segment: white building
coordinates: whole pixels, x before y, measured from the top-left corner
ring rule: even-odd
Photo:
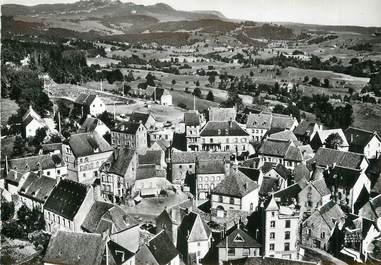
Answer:
[[[83,111],[93,116],[96,116],[103,113],[105,110],[106,112],[106,105],[97,95],[91,94],[82,93],[76,98],[75,103],[81,105],[79,106],[83,107]]]
[[[356,128],[350,127],[344,131],[345,135],[349,143],[349,151],[364,154],[367,159],[371,159],[378,158],[381,154],[381,138],[376,132],[372,132]]]

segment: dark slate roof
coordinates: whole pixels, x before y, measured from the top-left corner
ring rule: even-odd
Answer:
[[[361,174],[361,171],[348,168],[344,167],[337,166],[329,170],[329,173],[327,177],[328,177],[333,181],[339,185],[342,186],[351,188],[352,187],[353,187],[356,182]],[[332,180],[332,177],[336,177],[334,178]]]
[[[100,265],[104,251],[105,243],[101,235],[97,234],[83,233],[62,231],[58,231],[56,235],[53,235],[49,242],[43,261],[46,263],[55,264],[86,265]]]
[[[300,145],[300,143],[293,132],[289,130],[283,130],[269,135],[269,138],[274,139],[289,141],[295,142],[293,143],[296,145]]]
[[[291,175],[291,171],[285,167],[285,166],[281,164],[277,164],[274,168],[274,169],[283,179],[287,180]]]
[[[226,161],[230,161],[230,156],[231,154],[227,152],[218,152],[214,153],[203,151],[199,151],[201,152],[173,152],[171,157],[172,163],[182,164],[191,163],[195,163],[197,159],[201,161],[202,160],[221,160],[225,159]]]
[[[292,145],[290,141],[289,141],[274,139],[270,138],[264,141],[263,141],[258,151],[258,154],[271,156],[282,157],[285,159],[295,161],[302,161],[303,157],[300,151],[297,147]]]
[[[364,149],[366,146],[375,135],[381,140],[381,139],[377,134],[376,132],[373,132],[357,128],[352,127],[348,127],[344,132],[349,144],[350,145],[349,150],[350,151],[358,153],[363,153]]]
[[[44,203],[53,189],[56,184],[56,180],[52,178],[44,176],[41,176],[37,174],[33,173],[29,173],[26,179],[21,187],[20,186],[19,194],[38,201],[42,203]]]
[[[274,196],[279,198],[283,198],[287,199],[292,198],[297,198],[298,195],[302,189],[302,188],[298,183],[294,183],[296,184],[293,184],[284,189],[278,191],[274,193]]]
[[[42,144],[42,150],[44,154],[45,154],[56,151],[56,150],[60,150],[58,151],[62,152],[62,143],[51,143],[49,144]]]
[[[178,229],[182,231],[178,233],[182,233],[184,235],[189,235],[189,238],[187,238],[188,242],[194,242],[199,241],[208,240],[211,233],[210,229],[209,228],[202,219],[200,215],[194,212],[190,212],[190,213],[185,216],[184,216]]]
[[[140,123],[132,122],[122,122],[118,124],[112,131],[120,132],[128,134],[136,134],[138,129],[140,125]]]
[[[138,160],[140,165],[144,165],[151,164],[160,165],[161,163],[163,152],[160,150],[147,150],[145,154],[144,155],[140,155],[138,156]]]
[[[252,180],[243,173],[238,170],[232,169],[229,175],[222,180],[213,190],[212,193],[224,195],[234,197],[242,198],[255,189],[259,186]]]
[[[261,173],[261,171],[259,169],[247,167],[238,167],[238,170],[244,174],[252,180],[258,182],[259,177]]]
[[[46,201],[44,205],[44,209],[50,211],[63,217],[67,219],[72,220],[77,213],[83,202],[87,194],[87,186],[83,184],[66,179],[62,179],[54,188]]]
[[[80,133],[92,132],[95,130],[97,126],[101,125],[105,125],[100,119],[89,116],[87,116],[87,117],[81,126],[81,127],[79,130]]]
[[[107,246],[109,250],[109,265],[123,265],[124,263],[125,262],[135,255],[134,253],[121,246],[115,242],[111,240],[109,242],[108,240]],[[104,255],[103,259],[105,263],[106,261],[106,257]]]
[[[121,176],[125,176],[125,175],[130,164],[133,158],[135,153],[134,150],[125,148],[121,148],[119,149],[115,149],[112,155],[108,158],[107,162],[103,164],[101,170],[105,172],[115,174]]]
[[[294,134],[297,136],[311,136],[311,135],[313,131],[313,127],[314,127],[316,123],[305,120],[302,120],[294,130]]]
[[[88,232],[95,233],[97,230],[98,225],[102,216],[111,208],[113,207],[113,204],[108,203],[100,201],[95,201],[91,207],[90,210],[81,226],[82,228]]]
[[[104,138],[94,131],[93,133],[83,133],[75,134],[71,135],[68,141],[70,147],[75,157],[80,157],[87,156],[102,152],[112,151],[112,148]]]
[[[266,195],[270,193],[271,192],[275,191],[276,188],[278,184],[278,180],[276,178],[264,177],[260,188],[259,193],[261,195]]]
[[[76,98],[75,102],[78,104],[86,106],[90,106],[91,104],[97,96],[98,95],[92,94],[82,93]]]
[[[229,248],[260,248],[263,246],[259,243],[246,232],[239,228],[237,228],[234,230],[217,244],[217,248],[225,248],[226,246],[226,240],[228,240],[228,244],[227,244]],[[236,240],[236,236],[241,237],[238,239],[243,239],[243,243],[242,240]]]
[[[311,176],[310,172],[305,164],[301,163],[294,168],[294,178],[295,182],[298,182],[304,179],[304,180],[309,181],[311,177]]]
[[[37,171],[41,168],[43,170],[48,169],[52,169],[57,167],[61,167],[65,165],[64,161],[62,159],[61,155],[57,154],[49,155],[51,154],[47,154],[45,155],[40,155],[20,158],[14,159],[9,160],[8,165],[9,169],[11,170],[15,170],[19,172],[24,172]]]
[[[356,153],[350,152],[339,151],[339,150],[325,148],[321,147],[317,151],[313,159],[309,160],[309,163],[313,163],[316,162],[316,165],[319,166],[323,167],[330,166],[335,163],[338,167],[339,166],[355,169],[359,169],[362,161],[363,161],[364,157],[364,155]]]
[[[157,265],[159,264],[149,249],[147,245],[143,244],[140,248],[136,254],[135,258],[136,260],[136,265],[140,264],[144,264]]]
[[[360,210],[359,212],[359,216],[363,217],[373,221],[377,221],[378,218],[381,217],[381,195],[378,195],[372,199],[365,204]]]
[[[198,111],[191,111],[193,110],[184,113],[184,122],[186,126],[196,126],[200,125],[200,113],[199,115]]]
[[[249,135],[244,129],[240,127],[236,121],[209,121],[202,129],[200,133],[200,136],[247,136]]]
[[[208,161],[202,160],[204,161],[199,161],[197,165],[196,163],[196,173],[199,174],[221,174],[225,173],[225,164],[223,160],[206,160]]]
[[[148,246],[149,249],[152,254],[160,265],[164,265],[170,263],[175,257],[179,255],[179,253],[175,246],[173,244],[171,240],[168,236],[163,230],[162,232],[161,232],[149,241]]]
[[[166,171],[164,170],[156,170],[156,165],[152,164],[148,164],[144,165],[140,165],[137,169],[136,174],[136,180],[140,180],[152,178],[157,177],[166,178]]]
[[[235,260],[230,260],[226,262],[223,262],[223,265],[316,265],[319,263],[315,262],[311,262],[295,260],[267,257],[246,257],[248,258],[244,258]]]
[[[151,114],[138,112],[133,112],[130,117],[130,120],[129,121],[133,123],[140,123],[140,122],[144,124],[146,124],[147,121],[150,115]]]
[[[258,114],[252,114],[248,115],[247,121],[246,126],[247,124],[247,128],[254,128],[270,130],[271,129],[279,129],[277,130],[291,129],[291,128],[294,123],[294,118],[290,116],[286,115],[270,113],[266,112],[262,112]]]
[[[337,221],[346,216],[344,212],[341,210],[340,206],[333,202],[334,201],[330,201],[325,204],[318,210],[320,214],[331,229],[335,226],[335,221]]]
[[[210,107],[208,111],[209,111],[209,121],[234,121],[236,117],[237,113],[235,108],[224,108],[214,107]]]

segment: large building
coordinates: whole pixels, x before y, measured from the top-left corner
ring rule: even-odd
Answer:
[[[208,160],[204,161],[196,161],[196,195],[200,199],[205,199],[209,197],[210,193],[225,177],[225,176],[229,174],[230,170],[230,164],[222,160]]]
[[[137,123],[131,122],[121,122],[116,128],[112,129],[111,134],[111,143],[114,148],[118,148],[125,147],[131,149],[135,149],[139,154],[144,152],[148,147],[147,140],[148,142],[147,134],[147,130],[142,122]]]
[[[186,150],[189,151],[200,151],[201,149],[201,144],[200,131],[202,124],[201,115],[197,112],[199,111],[189,111],[185,113],[184,114],[185,131],[186,141]]]

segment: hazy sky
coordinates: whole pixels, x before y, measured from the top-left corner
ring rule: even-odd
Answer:
[[[271,22],[278,21],[299,22],[317,24],[346,25],[377,26],[381,26],[381,0],[121,0],[124,2],[132,2],[140,4],[154,4],[158,2],[166,3],[179,10],[217,10],[221,12],[229,18],[246,19]],[[0,2],[7,3],[16,3],[29,5],[33,5],[43,3],[53,3],[74,2],[77,0],[0,0]]]

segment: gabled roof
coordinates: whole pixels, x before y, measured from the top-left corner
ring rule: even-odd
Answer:
[[[23,184],[20,188],[19,190],[19,194],[38,201],[41,203],[44,203],[53,189],[56,184],[56,180],[52,178],[44,176],[41,176],[37,174],[33,173],[27,173],[26,179]]]
[[[145,154],[141,155],[138,155],[138,160],[140,165],[146,165],[150,164],[161,165],[162,158],[164,154],[163,151],[159,150],[147,150]]]
[[[309,160],[309,163],[314,163],[315,161],[317,166],[324,167],[333,165],[334,163],[338,166],[346,167],[352,169],[360,169],[361,162],[365,159],[364,155],[356,153],[351,152],[347,152],[331,149],[321,147],[317,151],[313,159]]]
[[[318,130],[315,135],[314,137],[318,136],[320,139],[322,144],[324,144],[325,143],[327,138],[332,134],[338,134],[343,141],[343,143],[339,146],[344,147],[348,147],[349,145],[346,138],[344,133],[342,129],[331,129],[329,130]]]
[[[134,134],[138,133],[137,132],[141,124],[140,123],[132,122],[122,122],[115,126],[117,127],[111,130],[114,131],[123,133],[136,135]]]
[[[70,232],[59,230],[56,235],[53,235],[50,240],[43,261],[50,264],[66,264],[97,265],[101,265],[102,257],[104,252],[105,242],[102,238],[102,235],[96,234],[74,232]]]
[[[258,182],[259,178],[259,177],[261,174],[261,173],[260,169],[253,168],[247,167],[238,167],[238,170],[244,174],[252,180]]]
[[[267,205],[265,210],[268,211],[274,211],[279,210],[279,206],[276,201],[274,196],[272,196],[268,204]]]
[[[89,116],[87,116],[87,117],[81,126],[81,127],[79,130],[80,133],[93,132],[97,127],[98,126],[105,126],[107,127],[100,119]]]
[[[51,154],[47,154],[45,155],[39,155],[20,158],[14,159],[9,160],[8,165],[9,170],[14,170],[20,172],[25,172],[36,171],[40,170],[51,169],[64,166],[65,164],[60,154],[56,154],[50,155]]]
[[[232,169],[229,175],[227,176],[213,189],[212,193],[234,197],[242,198],[255,189],[258,188],[258,185],[244,174],[238,170]]]
[[[266,130],[274,129],[283,130],[287,129],[291,129],[295,122],[295,118],[291,116],[266,112],[262,112],[258,114],[249,114],[247,120],[247,124],[246,122],[247,128],[268,129]]]
[[[74,134],[69,137],[68,143],[75,157],[82,157],[91,155],[104,152],[112,151],[112,148],[104,138],[94,131],[93,133],[84,133]]]
[[[63,217],[70,220],[74,218],[82,204],[87,194],[88,190],[86,185],[66,179],[62,179],[54,188],[50,194],[44,205],[44,209],[54,213]]]
[[[128,169],[135,154],[135,151],[131,149],[123,148],[119,148],[114,150],[113,155],[110,156],[106,162],[102,165],[101,170],[102,171],[120,176],[125,176]]]
[[[179,164],[194,163],[198,160],[221,160],[225,159],[226,161],[230,161],[230,153],[226,152],[218,152],[214,153],[203,151],[199,151],[201,152],[173,152],[172,155],[172,163]]]
[[[137,124],[141,122],[141,123],[146,124],[146,123],[151,115],[151,114],[148,113],[136,112],[135,111],[131,114],[129,122],[130,121],[132,123],[137,123]]]
[[[302,189],[302,187],[298,184],[300,183],[295,183],[289,186],[284,189],[278,191],[274,193],[274,197],[289,199],[292,198],[297,198],[298,195]]]
[[[330,201],[323,205],[318,210],[318,211],[322,217],[331,229],[335,226],[335,222],[338,221],[340,221],[341,218],[345,218],[345,213],[341,210],[340,206],[333,202],[334,201]]]
[[[223,160],[202,160],[204,161],[199,161],[196,165],[196,174],[224,174],[225,172],[225,164]]]
[[[263,246],[259,243],[246,232],[239,228],[237,228],[234,230],[217,244],[217,248],[226,248],[227,245],[229,247],[227,248],[260,248]],[[226,243],[227,240],[227,244]]]
[[[113,207],[113,204],[105,202],[99,201],[95,201],[91,207],[90,210],[82,224],[81,227],[88,232],[94,233],[97,231],[97,227],[101,218],[109,209]]]
[[[90,106],[93,101],[94,101],[97,96],[98,95],[92,94],[82,93],[75,99],[75,103],[86,106]]]
[[[311,184],[319,193],[322,196],[330,195],[331,193],[331,192],[327,186],[324,178],[320,178],[322,179],[317,179],[312,182]]]
[[[270,134],[269,137],[269,138],[274,139],[289,141],[292,141],[296,146],[301,145],[300,143],[293,132],[289,130],[284,130],[282,131]]]
[[[306,136],[310,137],[312,135],[313,131],[314,128],[316,124],[315,122],[311,122],[306,120],[302,120],[294,130],[294,134],[297,136]]]
[[[371,140],[373,137],[377,137],[381,142],[381,138],[376,134],[378,133],[352,127],[348,127],[344,132],[347,139],[349,143],[349,150],[353,152],[363,153],[366,146]]]
[[[302,161],[303,158],[301,153],[300,150],[289,141],[274,139],[270,138],[264,141],[263,141],[258,151],[258,154],[271,156],[282,157],[287,160],[296,161]]]
[[[140,180],[153,178],[157,177],[166,179],[166,171],[164,170],[156,170],[156,165],[152,164],[147,164],[145,165],[141,165],[137,168],[136,175],[136,180]]]
[[[260,187],[259,194],[262,195],[268,195],[268,193],[272,192],[277,188],[279,181],[278,179],[270,177],[264,177],[262,183]]]
[[[162,231],[158,234],[148,242],[148,248],[158,263],[158,264],[163,265],[170,263],[175,257],[179,255],[179,253],[175,246],[173,244],[171,240],[168,236],[164,231]]]
[[[378,218],[381,217],[381,195],[378,195],[366,203],[359,211],[359,216],[373,221],[377,221]]]
[[[43,154],[47,154],[51,152],[57,151],[57,150],[61,152],[62,152],[62,143],[50,143],[48,144],[42,144],[42,148]]]
[[[295,165],[294,172],[294,178],[295,182],[298,182],[304,179],[304,180],[309,181],[311,177],[310,171],[308,170],[307,166],[302,163],[301,163],[296,166]]]
[[[209,121],[235,121],[235,120],[237,113],[235,108],[224,108],[214,107],[210,107],[208,111],[209,111]]]
[[[326,174],[326,179],[330,181],[334,181],[337,185],[346,187],[351,188],[353,187],[362,173],[358,170],[348,168],[344,167],[337,166],[333,167],[335,168],[329,169],[328,174]]]
[[[185,216],[184,217],[179,227],[179,229],[183,235],[189,235],[187,239],[188,242],[193,242],[209,240],[209,238],[211,234],[209,227],[205,224],[200,215],[194,212],[191,212]]]
[[[109,257],[108,264],[111,265],[122,265],[132,257],[136,254],[128,250],[115,242],[111,240],[107,242],[107,246],[109,250]],[[106,257],[104,256],[102,261],[106,262]]]
[[[191,110],[189,111],[184,113],[184,122],[186,126],[199,126],[200,124],[200,113],[199,115],[198,111]]]
[[[209,121],[202,129],[200,133],[200,136],[247,136],[249,135],[244,129],[240,127],[236,121]]]
[[[135,256],[136,262],[137,265],[140,264],[159,265],[160,265],[150,250],[147,245],[143,244],[138,251]]]

